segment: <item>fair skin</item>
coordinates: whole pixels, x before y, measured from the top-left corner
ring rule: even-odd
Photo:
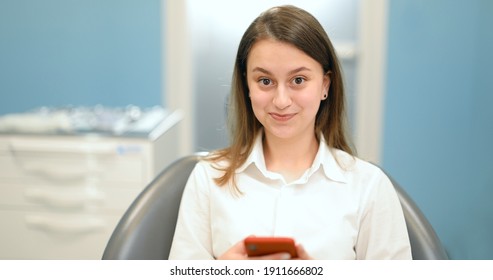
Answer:
[[[331,81],[324,73],[321,65],[302,51],[289,44],[269,39],[264,39],[253,45],[247,64],[247,76],[253,110],[256,117],[263,126],[265,135],[264,152],[267,169],[282,174],[287,182],[298,179],[312,163],[318,149],[318,143],[314,131],[316,114],[320,106],[320,102],[325,99]]]
[[[262,39],[254,44],[248,57],[246,74],[252,107],[255,115],[264,128],[264,156],[267,169],[280,174],[289,182],[296,180],[311,166],[318,150],[318,141],[315,134],[315,120],[321,101],[327,98],[330,81],[329,76],[323,72],[322,66],[315,60],[293,45],[271,39]],[[242,241],[240,241],[223,254],[219,259],[285,259],[290,258],[284,253],[280,253],[263,256],[259,258],[248,258]],[[299,259],[311,259],[301,245],[297,243],[297,248]]]

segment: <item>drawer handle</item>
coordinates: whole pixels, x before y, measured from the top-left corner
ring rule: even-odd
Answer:
[[[24,218],[28,227],[54,233],[61,233],[80,234],[85,233],[96,232],[104,229],[105,225],[104,220],[95,218],[69,218],[71,219],[56,217],[50,217],[38,215],[29,215]]]
[[[106,196],[101,192],[95,191],[92,192],[86,191],[82,193],[69,193],[71,194],[58,193],[51,191],[40,189],[36,189],[33,188],[25,190],[24,194],[27,199],[33,201],[37,201],[49,206],[60,208],[81,208],[88,204],[99,204],[103,202]]]

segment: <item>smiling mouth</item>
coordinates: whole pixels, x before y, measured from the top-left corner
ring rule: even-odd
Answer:
[[[297,114],[284,114],[270,113],[270,115],[274,120],[279,121],[287,121],[294,117]]]

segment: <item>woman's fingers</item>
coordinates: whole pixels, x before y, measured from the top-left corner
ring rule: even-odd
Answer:
[[[301,244],[297,244],[296,247],[297,252],[298,256],[297,260],[298,259],[303,260],[311,260],[314,259],[310,256],[308,254],[305,250],[303,246]]]

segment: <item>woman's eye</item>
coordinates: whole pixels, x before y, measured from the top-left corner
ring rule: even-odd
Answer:
[[[268,86],[272,84],[272,81],[271,80],[266,78],[263,78],[259,80],[260,83],[265,86]]]
[[[294,78],[293,82],[297,85],[298,85],[302,84],[305,80],[305,79],[301,77],[297,77],[295,78]]]

